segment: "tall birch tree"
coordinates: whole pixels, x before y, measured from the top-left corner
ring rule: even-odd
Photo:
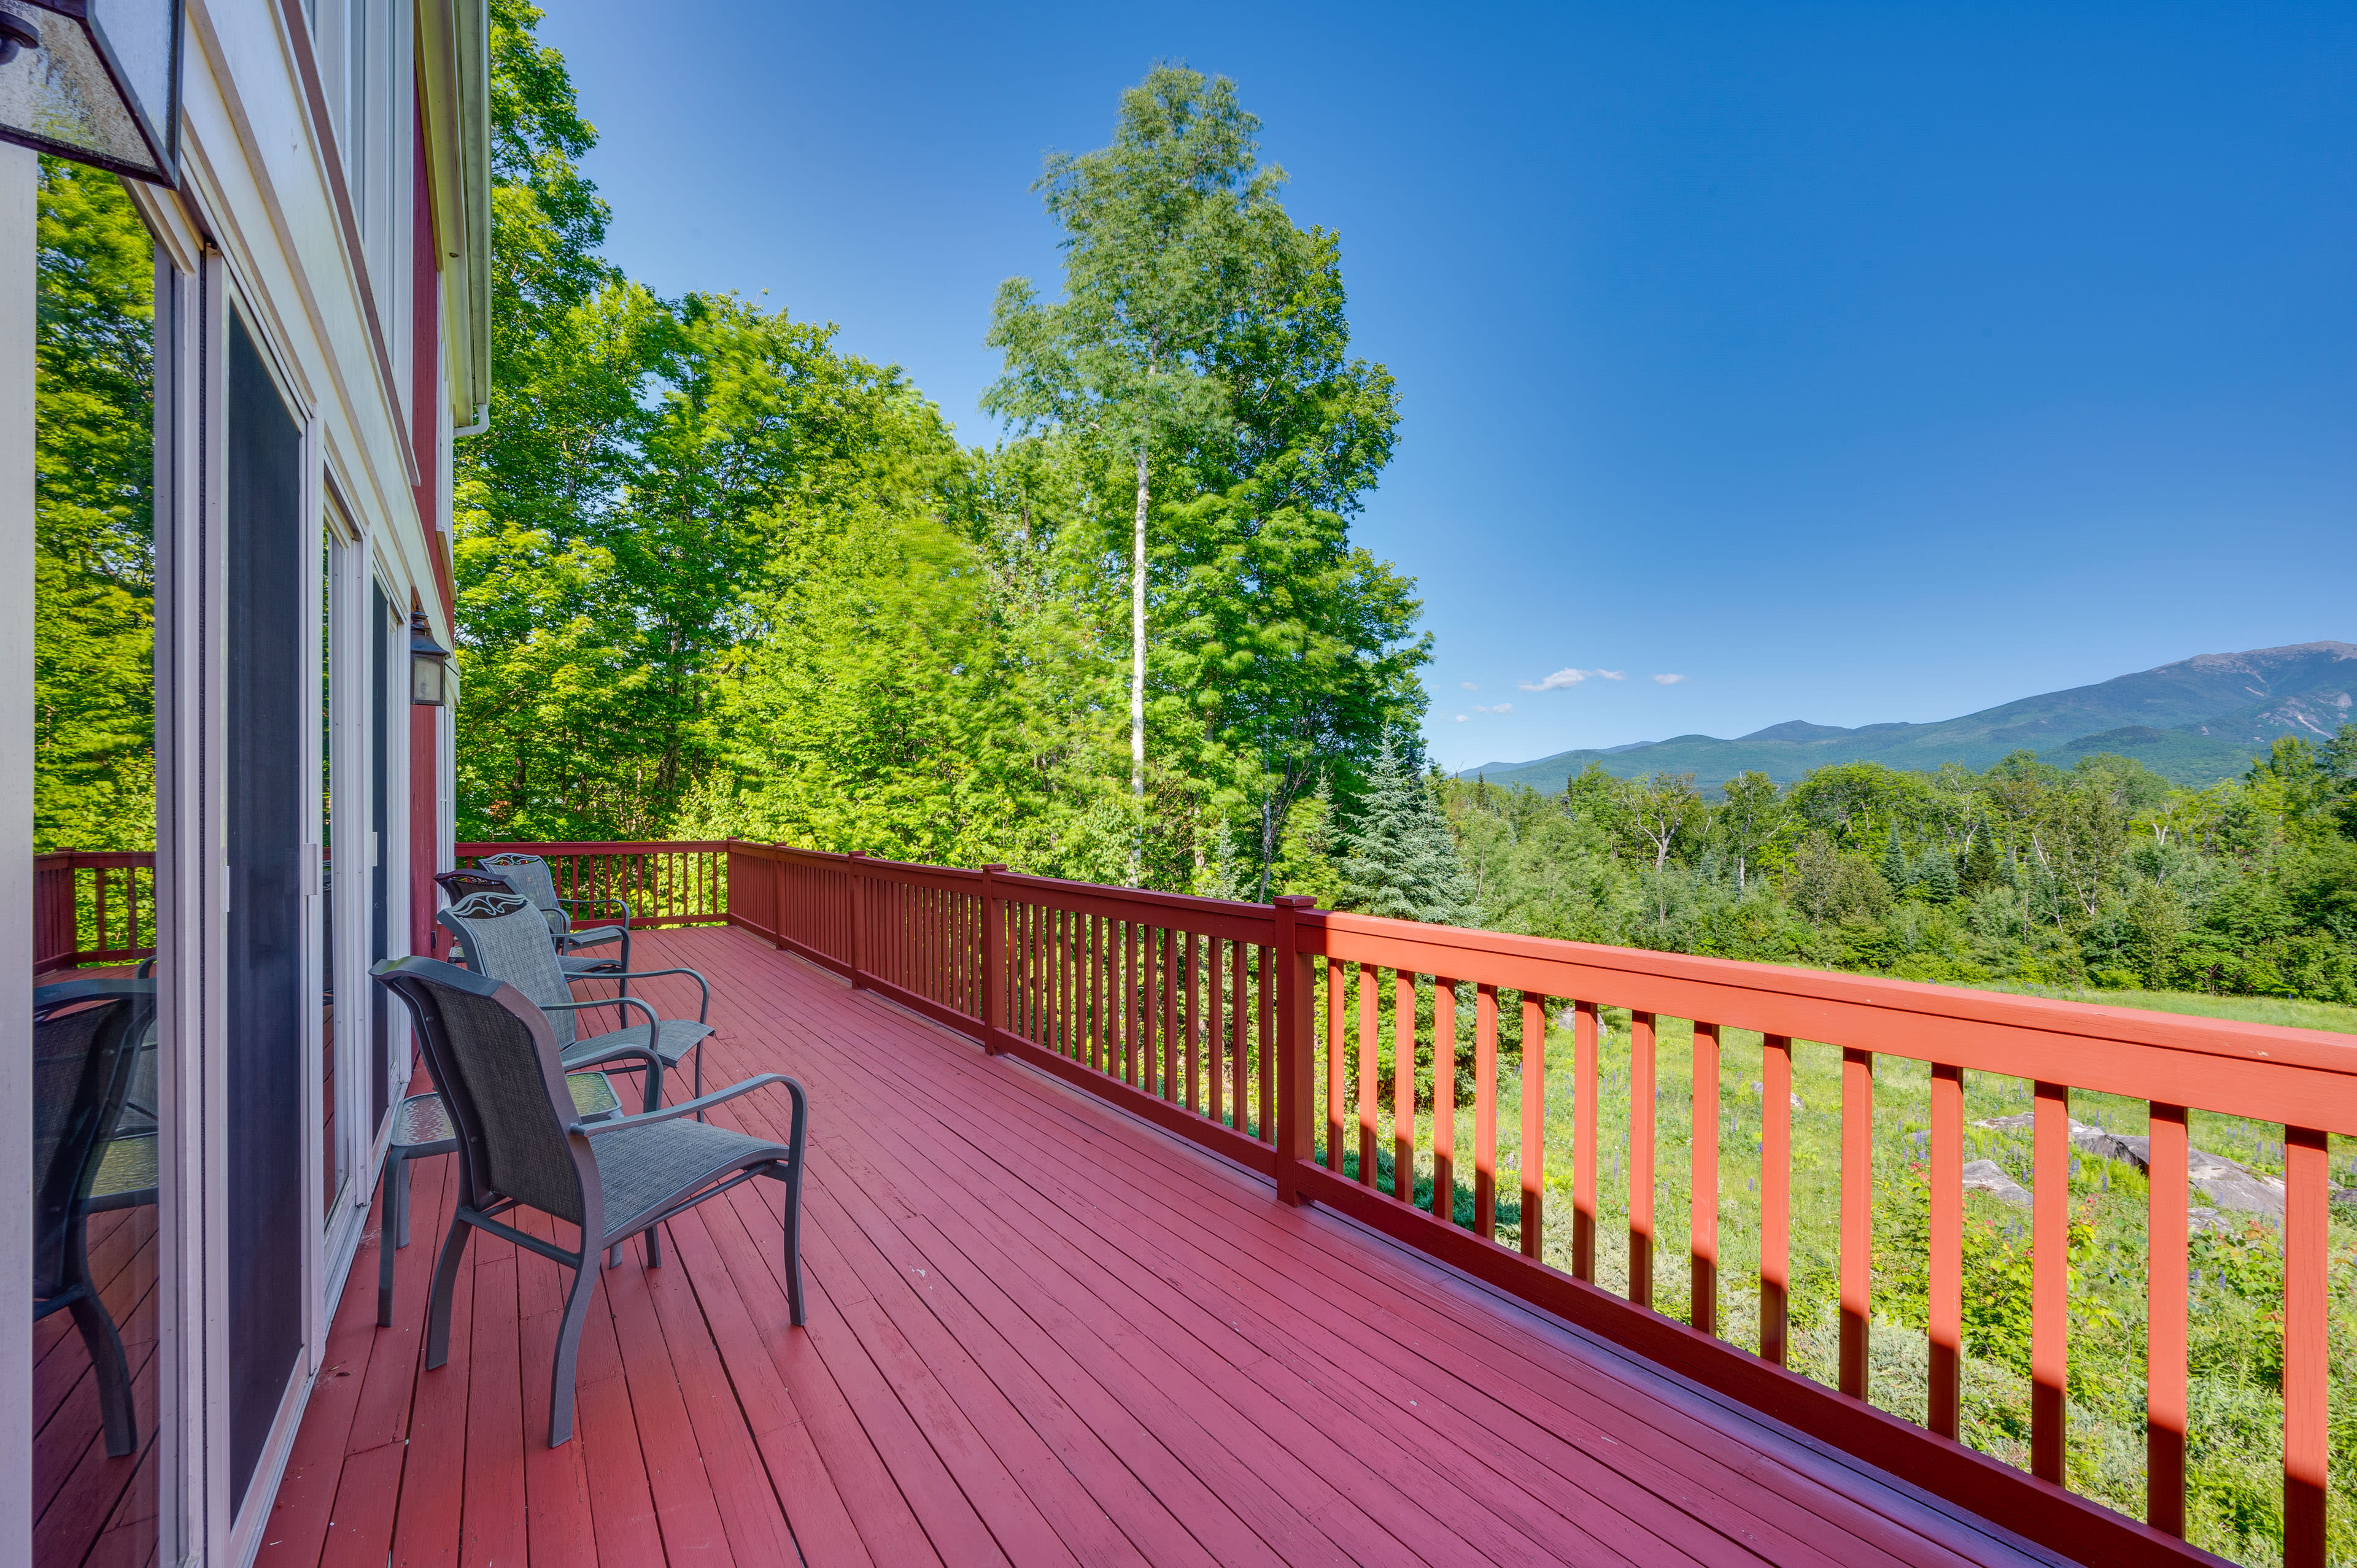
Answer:
[[[1124,93],[1113,145],[1090,154],[1051,154],[1035,188],[1064,231],[1064,298],[1049,304],[1028,279],[1013,278],[1001,286],[987,342],[1005,353],[1006,372],[985,393],[985,407],[1027,431],[1051,427],[1077,435],[1124,467],[1130,483],[1130,791],[1142,821],[1146,789],[1149,539],[1157,471],[1186,470],[1230,428],[1232,396],[1219,370],[1233,343],[1273,306],[1300,238],[1276,199],[1284,172],[1257,160],[1257,120],[1239,105],[1232,82],[1166,63]],[[1132,854],[1132,881],[1139,876],[1143,844]]]

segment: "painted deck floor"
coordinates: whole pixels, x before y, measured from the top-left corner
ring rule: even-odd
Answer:
[[[641,934],[639,967],[694,963],[715,987],[708,1086],[771,1069],[800,1077],[813,1101],[803,1237],[809,1324],[788,1326],[775,1183],[752,1183],[671,1223],[661,1268],[632,1248],[603,1278],[582,1350],[576,1438],[545,1446],[547,1382],[563,1271],[510,1244],[477,1238],[457,1292],[451,1360],[430,1373],[419,1365],[428,1273],[449,1201],[455,1160],[417,1163],[413,1243],[399,1257],[396,1326],[375,1328],[375,1237],[355,1262],[259,1560],[263,1564],[568,1564],[1413,1563],[2003,1563],[2042,1561],[1989,1529],[1321,1211],[1281,1207],[1268,1184],[787,957],[739,929]],[[785,1097],[770,1090],[717,1113],[732,1125],[783,1124]],[[678,982],[649,993],[670,1012],[694,1006]]]

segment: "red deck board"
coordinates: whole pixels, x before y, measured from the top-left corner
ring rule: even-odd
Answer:
[[[1120,1191],[1119,1184],[1101,1179],[1116,1161],[1108,1158],[1103,1165],[1091,1167],[1092,1185],[1080,1190],[1062,1185],[1083,1207],[1090,1230],[1108,1235],[1126,1234],[1114,1224],[1122,1213],[1163,1206],[1168,1224],[1147,1231],[1157,1236],[1180,1236],[1197,1230],[1198,1250],[1167,1274],[1174,1289],[1192,1289],[1206,1274],[1224,1277],[1236,1289],[1259,1295],[1289,1292],[1303,1261],[1297,1251],[1269,1248],[1251,1227],[1202,1217],[1235,1196],[1233,1183],[1210,1179],[1198,1189],[1193,1206],[1163,1198],[1171,1183],[1143,1187]],[[1730,1541],[1771,1549],[1781,1561],[1827,1561],[1805,1538],[1823,1531],[1823,1518],[1797,1510],[1754,1482],[1687,1445],[1691,1433],[1662,1445],[1687,1468],[1707,1466],[1739,1494],[1738,1504],[1720,1505],[1710,1490],[1699,1491],[1671,1469],[1633,1455],[1587,1453],[1555,1468],[1568,1482],[1584,1474],[1594,1483],[1599,1463],[1633,1471],[1660,1496],[1699,1511]],[[1470,1394],[1474,1419],[1459,1426],[1450,1440],[1468,1444],[1495,1464],[1500,1445],[1495,1428],[1512,1429],[1521,1418],[1482,1391],[1482,1384],[1500,1381],[1491,1376],[1470,1383],[1458,1382],[1452,1392],[1460,1400]],[[1363,1343],[1386,1349],[1417,1346],[1412,1355],[1453,1350],[1456,1336],[1379,1333]],[[1265,1339],[1304,1367],[1315,1364],[1300,1359],[1303,1345],[1318,1337],[1315,1319]],[[1608,1436],[1600,1426],[1588,1426],[1589,1448],[1635,1447],[1622,1412],[1600,1412],[1621,1436]],[[1871,1541],[1841,1540],[1840,1561],[1890,1562]],[[1346,1278],[1323,1297],[1350,1312],[1364,1310]],[[1862,1509],[1849,1509],[1846,1523],[1874,1536],[1886,1522]],[[1232,1249],[1256,1255],[1262,1267],[1246,1271],[1228,1268],[1224,1253]],[[1027,1179],[1042,1180],[1059,1168],[1049,1162],[1034,1162],[1026,1167]],[[1532,1444],[1543,1455],[1556,1446],[1543,1432]],[[1607,1498],[1606,1507],[1628,1508],[1631,1500],[1626,1495]],[[1208,1304],[1215,1316],[1228,1316],[1229,1305]],[[1555,1397],[1576,1391],[1564,1385],[1555,1391]],[[1536,1429],[1523,1422],[1525,1440]],[[1415,1393],[1404,1391],[1397,1396],[1402,1404]],[[1579,1510],[1581,1517],[1593,1520],[1593,1511]],[[1116,1202],[1134,1206],[1116,1212]],[[1594,1402],[1573,1399],[1574,1406]]]
[[[375,1329],[375,1250],[362,1246],[335,1317],[328,1359],[350,1375],[315,1388],[264,1561],[421,1563],[902,1563],[1761,1561],[1870,1564],[2023,1562],[1994,1533],[1594,1340],[1506,1302],[1330,1214],[1279,1206],[1269,1186],[1029,1069],[999,1059],[729,929],[643,932],[639,967],[695,964],[715,986],[707,1086],[764,1069],[794,1072],[812,1090],[813,1144],[802,1214],[808,1327],[788,1326],[779,1243],[781,1189],[758,1181],[669,1224],[663,1267],[649,1272],[636,1244],[600,1280],[582,1346],[574,1443],[545,1448],[549,1361],[566,1272],[479,1235],[459,1274],[450,1364],[422,1369],[425,1291],[455,1183],[453,1159],[414,1165],[413,1246],[396,1255],[396,1326]],[[766,1134],[783,1130],[785,1096],[767,1090],[722,1109],[716,1121]],[[645,993],[666,1011],[694,1006],[693,987],[658,980]],[[533,1218],[525,1229],[570,1245],[571,1228]]]
[[[466,1471],[459,1560],[467,1568],[523,1563],[529,1551],[525,1456],[532,1436],[522,1418],[521,1324],[517,1316],[516,1249],[503,1241],[490,1246],[479,1236],[470,1244],[494,1255],[478,1259],[474,1270],[466,1417]]]
[[[1253,1337],[1307,1382],[1318,1382],[1323,1363],[1343,1368],[1349,1376],[1325,1381],[1338,1396],[1361,1407],[1344,1421],[1382,1423],[1405,1412],[1420,1395],[1418,1423],[1433,1426],[1444,1470],[1461,1456],[1473,1464],[1462,1478],[1478,1485],[1485,1468],[1523,1484],[1531,1499],[1556,1501],[1553,1528],[1558,1531],[1583,1520],[1593,1530],[1598,1510],[1640,1509],[1643,1501],[1591,1455],[1573,1454],[1571,1463],[1557,1462],[1551,1481],[1525,1459],[1525,1447],[1544,1453],[1563,1448],[1554,1436],[1505,1405],[1463,1385],[1438,1389],[1421,1364],[1398,1371],[1369,1350],[1399,1348],[1388,1336],[1352,1336],[1308,1308],[1294,1311],[1290,1276],[1301,1264],[1298,1249],[1259,1249],[1261,1268],[1231,1265],[1231,1251],[1253,1252],[1259,1239],[1247,1226],[1211,1227],[1189,1240],[1192,1216],[1174,1203],[1164,1226],[1123,1233],[1116,1243],[1174,1292],[1197,1294],[1207,1314],[1219,1322],[1257,1319]],[[1052,1161],[1032,1165],[1026,1178],[1072,1210],[1086,1230],[1113,1236],[1119,1212],[1152,1211],[1163,1206],[1159,1193],[1103,1181],[1113,1162],[1090,1167],[1101,1183],[1092,1191],[1060,1178]],[[1681,1530],[1690,1549],[1717,1556],[1747,1532],[1767,1537],[1750,1515],[1732,1514],[1715,1521],[1726,1539],[1716,1541]],[[1790,1537],[1765,1541],[1786,1562],[1827,1562],[1813,1547]],[[1695,1491],[1676,1476],[1653,1476],[1658,1494],[1686,1506]],[[1617,1542],[1622,1551],[1652,1558],[1666,1547],[1627,1537]],[[1512,1488],[1494,1488],[1495,1505],[1512,1509],[1523,1494]],[[1178,1246],[1177,1253],[1141,1247],[1136,1239],[1146,1234]],[[1461,1399],[1475,1409],[1471,1417],[1452,1411],[1448,1397]],[[1590,1432],[1595,1447],[1619,1445],[1619,1439]],[[1546,1529],[1547,1520],[1524,1515],[1532,1528]],[[1389,1403],[1365,1399],[1380,1391],[1388,1394]]]
[[[1063,1235],[1062,1260],[1114,1315],[1125,1322],[1161,1322],[1152,1339],[1193,1345],[1189,1360],[1225,1364],[1232,1379],[1217,1370],[1200,1380],[1206,1392],[1230,1402],[1266,1432],[1271,1462],[1283,1466],[1298,1451],[1318,1455],[1315,1475],[1357,1498],[1367,1521],[1391,1529],[1404,1544],[1426,1553],[1445,1550],[1460,1532],[1491,1561],[1546,1561],[1551,1555],[1540,1543],[1513,1530],[1486,1509],[1454,1530],[1425,1509],[1404,1507],[1409,1494],[1386,1477],[1413,1472],[1423,1463],[1447,1475],[1459,1457],[1437,1446],[1419,1457],[1360,1418],[1340,1412],[1307,1384],[1286,1384],[1289,1400],[1274,1397],[1267,1385],[1284,1376],[1275,1362],[1236,1329],[1225,1310],[1204,1312],[1184,1321],[1160,1318],[1160,1305],[1135,1293],[1085,1253],[1135,1245],[1135,1238],[1114,1234],[1115,1216],[1073,1235],[1061,1216],[1035,1210],[1029,1240]],[[1345,1523],[1341,1545],[1361,1560],[1399,1549]],[[929,1156],[954,1158],[952,1148],[939,1144],[926,1151],[898,1150],[904,1169]],[[1037,1202],[1036,1196],[1017,1187],[1001,1187],[1004,1199],[1017,1205]],[[1624,1542],[1661,1561],[1666,1549],[1649,1539]],[[886,1179],[873,1165],[859,1175],[859,1185],[880,1186]],[[872,1071],[887,1071],[887,1052],[866,1058]],[[877,1124],[871,1104],[858,1120],[863,1129]],[[1606,1518],[1587,1527],[1609,1535],[1615,1521]],[[1034,1171],[1053,1170],[1059,1162],[1044,1158],[1033,1163]],[[913,1188],[900,1197],[916,1205],[929,1201]],[[965,1180],[989,1182],[995,1173],[968,1173]],[[1568,1532],[1572,1521],[1556,1515],[1554,1530]],[[1480,1487],[1484,1478],[1469,1471],[1458,1477]],[[1329,1510],[1328,1521],[1340,1524],[1349,1515]]]
[[[1086,1490],[1100,1517],[1121,1531],[1129,1550],[1104,1539],[1086,1521],[1071,1539],[1101,1543],[1084,1554],[1092,1562],[1124,1560],[1140,1553],[1154,1563],[1215,1562],[1147,1486],[975,1308],[942,1268],[942,1250],[921,1250],[906,1231],[887,1222],[871,1200],[856,1189],[824,1192],[857,1225],[872,1267],[888,1269],[908,1281],[910,1296],[920,1300],[926,1312],[910,1319],[929,1358],[943,1353],[938,1347],[954,1347],[972,1359],[982,1377],[967,1384],[984,1408],[974,1413],[977,1421],[995,1416],[1025,1423],[1045,1454],[1052,1455]],[[1185,1472],[1166,1464],[1157,1468],[1173,1483]],[[1247,1537],[1232,1530],[1228,1537],[1236,1550]],[[1071,1498],[1058,1498],[1057,1507],[1071,1508]]]

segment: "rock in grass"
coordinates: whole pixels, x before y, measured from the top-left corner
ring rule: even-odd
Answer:
[[[1963,1166],[1962,1186],[1965,1190],[1986,1192],[2004,1202],[2026,1208],[2032,1204],[2032,1194],[2017,1182],[1993,1160],[1978,1159],[1967,1163]]]

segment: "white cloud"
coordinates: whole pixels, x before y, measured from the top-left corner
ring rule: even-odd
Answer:
[[[1501,703],[1494,705],[1476,705],[1474,711],[1483,713],[1496,714],[1508,714],[1513,713],[1513,704],[1510,703]]]
[[[1468,722],[1469,715],[1464,714],[1458,714],[1454,715],[1455,722]]]
[[[1658,684],[1670,685],[1686,682],[1690,677],[1678,673],[1663,673],[1654,675],[1651,678]]]
[[[1469,681],[1460,682],[1460,688],[1469,691],[1479,691],[1479,686],[1474,682]]]
[[[1585,670],[1568,667],[1551,673],[1535,682],[1527,681],[1517,682],[1521,690],[1540,692],[1563,689],[1581,683],[1593,677],[1617,682],[1626,680],[1626,671],[1598,669]]]

